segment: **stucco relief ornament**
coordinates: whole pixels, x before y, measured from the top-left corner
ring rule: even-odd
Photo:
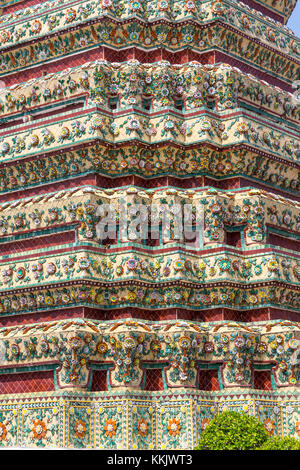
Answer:
[[[298,81],[293,82],[292,86],[295,90],[292,95],[293,97],[293,102],[296,106],[300,106],[300,80],[296,80]]]
[[[299,304],[300,263],[294,249],[300,228],[297,162],[300,156],[296,130],[300,115],[298,81],[294,82],[294,96],[280,87],[284,82],[287,89],[298,77],[297,53],[300,43],[283,24],[268,17],[271,6],[264,0],[264,14],[244,5],[217,1],[199,4],[193,0],[164,0],[119,2],[115,0],[72,4],[64,0],[31,5],[2,15],[0,28],[1,56],[0,71],[9,84],[0,85],[1,137],[0,200],[1,269],[0,314],[1,391],[6,393],[0,401],[0,446],[168,449],[191,449],[214,416],[226,408],[258,416],[269,435],[300,435],[297,401],[299,349],[298,326],[294,320]],[[131,226],[127,239],[117,231],[111,243],[103,242],[97,234],[100,205],[118,203],[121,195],[135,204],[157,201],[163,215],[167,204],[171,209],[171,236],[159,229],[159,240],[140,241]],[[204,209],[204,223],[194,245],[175,238],[175,230],[179,215],[172,203],[179,198],[185,203],[198,199]],[[295,0],[286,4],[276,3],[276,14],[285,24]],[[207,63],[216,48],[235,65]],[[120,204],[117,210],[117,228],[122,214]],[[189,61],[203,51],[202,61]],[[92,60],[100,54],[110,59]],[[126,60],[122,55],[140,58]],[[256,389],[260,376],[262,389]],[[248,67],[253,74],[241,72]]]

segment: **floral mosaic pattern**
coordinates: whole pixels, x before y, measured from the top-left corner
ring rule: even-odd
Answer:
[[[93,437],[92,433],[93,427],[93,418],[92,411],[91,407],[77,406],[71,403],[69,407],[68,417],[69,419],[67,428],[69,440],[68,439],[67,447],[86,448],[91,446],[93,442]]]
[[[101,190],[91,187],[80,187],[30,198],[25,200],[21,211],[17,201],[7,202],[0,205],[0,238],[12,234],[16,236],[27,231],[32,231],[32,236],[36,236],[34,230],[41,229],[47,229],[49,233],[58,226],[72,223],[78,227],[78,239],[91,242],[95,241],[98,246],[96,225],[102,220],[98,210],[104,204],[111,204],[115,207],[117,219],[123,208],[129,211],[132,204],[144,204],[154,211],[167,202],[170,206],[170,212],[171,238],[162,233],[164,243],[172,241],[172,233],[174,238],[174,227],[176,223],[176,214],[172,208],[176,204],[183,206],[187,203],[197,205],[202,209],[205,229],[203,235],[203,244],[225,243],[225,227],[243,227],[246,245],[266,243],[266,237],[269,226],[277,227],[283,232],[300,232],[299,205],[279,196],[275,200],[272,194],[261,190],[225,191],[213,189],[205,190],[189,190],[188,195],[184,190],[173,188],[153,191],[146,190],[142,191],[135,187],[130,187],[126,189],[106,190]],[[92,267],[101,274],[100,265],[91,266],[90,261],[84,262],[88,254],[70,256],[62,263],[65,273],[75,277],[75,262],[79,261],[79,270],[88,272]],[[33,270],[35,279],[41,279],[44,274],[48,277],[52,274],[58,277],[57,269],[61,263],[54,262],[57,267],[42,274],[47,266],[46,259],[40,258],[40,266]],[[24,278],[25,271],[17,276],[20,282]],[[128,238],[120,237],[118,243],[127,242]],[[157,222],[163,221],[161,208]],[[111,257],[113,262],[117,257]],[[14,275],[12,271],[8,277]],[[105,275],[109,274],[108,270]]]
[[[177,21],[171,27],[161,22],[169,8],[169,3],[147,2],[147,7],[141,2],[132,2],[121,7],[118,2],[106,2],[104,9],[102,4],[90,2],[88,8],[78,4],[68,8],[51,13],[47,10],[42,16],[22,23],[8,25],[0,31],[0,39],[3,47],[12,42],[18,43],[18,48],[13,57],[5,53],[2,60],[2,68],[5,72],[66,54],[72,50],[83,50],[97,43],[119,47],[130,44],[132,45],[141,44],[146,48],[158,46],[165,44],[171,49],[177,50],[181,46],[193,45],[193,48],[199,51],[207,50],[212,43],[231,53],[256,64],[278,75],[283,72],[286,79],[296,79],[295,64],[288,64],[297,53],[299,46],[296,39],[277,23],[266,21],[265,17],[249,13],[249,9],[239,8],[231,2],[206,2],[198,13],[197,3],[181,1],[175,3],[169,2],[172,7],[171,19]],[[82,25],[82,21],[97,19],[107,13],[112,13],[121,24],[117,34],[113,23],[106,22],[87,27]],[[127,23],[127,19],[132,13],[149,22],[149,30],[146,35],[139,21]],[[186,14],[203,22],[207,28],[199,30],[196,24],[180,24]],[[231,42],[232,31],[226,28],[226,20],[232,24],[237,23],[236,40]],[[20,45],[30,38],[38,41],[35,48],[20,48]],[[256,37],[261,38],[259,51],[254,51],[251,34],[254,30]],[[50,38],[46,41],[44,36],[56,30],[61,31],[60,40]],[[265,43],[274,50],[289,54],[289,59],[274,53],[266,52]],[[66,34],[66,29],[71,26],[77,26],[81,24],[81,29],[74,34]],[[222,26],[215,26],[210,20],[224,19]],[[12,13],[3,19],[8,22],[14,17]],[[237,33],[243,30],[244,36]]]
[[[168,174],[179,177],[186,175],[190,176],[211,175],[220,179],[240,174],[256,181],[259,176],[269,186],[289,192],[296,193],[299,187],[298,171],[293,167],[289,166],[288,161],[279,163],[251,152],[233,150],[218,152],[207,147],[201,148],[191,151],[179,151],[171,146],[154,151],[149,149],[146,153],[142,148],[134,146],[120,148],[117,152],[97,146],[75,152],[71,152],[51,157],[47,156],[41,157],[37,160],[19,161],[18,165],[5,166],[0,169],[0,192],[7,192],[21,188],[31,188],[41,184],[60,181],[67,178],[93,173],[112,177],[121,175],[125,176],[135,174],[151,178]]]
[[[289,404],[280,397],[274,398],[269,397],[261,398],[254,396],[240,397],[238,390],[234,397],[222,396],[215,396],[213,400],[200,395],[196,392],[176,400],[170,395],[157,393],[155,397],[141,396],[137,399],[132,397],[119,398],[112,394],[108,397],[100,393],[92,395],[93,405],[78,393],[71,397],[64,397],[58,394],[43,394],[37,399],[33,397],[30,404],[24,402],[22,397],[12,398],[9,405],[0,403],[1,422],[0,427],[0,446],[12,446],[40,448],[48,447],[56,448],[139,449],[168,449],[173,448],[192,449],[210,420],[219,413],[227,409],[254,415],[263,422],[269,435],[299,435],[299,402],[293,399]]]
[[[126,448],[127,442],[127,428],[126,424],[127,404],[128,403],[120,401],[113,405],[106,403],[102,406],[100,405],[98,409],[97,420],[97,430],[100,448],[109,449],[119,449]]]
[[[24,69],[31,80],[0,89],[0,191],[4,197],[0,207],[0,240],[4,248],[0,261],[0,316],[9,322],[0,328],[0,373],[8,385],[0,399],[0,447],[127,449],[193,449],[211,419],[228,408],[259,418],[269,435],[300,436],[299,399],[299,323],[287,319],[246,323],[231,321],[136,320],[114,317],[115,309],[153,311],[172,309],[212,312],[217,308],[242,313],[264,308],[294,313],[299,310],[300,261],[293,248],[300,232],[299,203],[282,195],[298,195],[300,145],[299,134],[300,106],[287,90],[300,78],[299,41],[284,24],[295,5],[295,0],[263,0],[264,8],[274,19],[251,7],[231,0],[196,2],[192,0],[140,0],[122,3],[116,0],[62,1],[30,6],[0,17],[0,75],[10,82],[21,80]],[[162,233],[158,248],[118,233],[111,246],[98,242],[97,231],[102,204],[115,204],[118,217],[124,206],[134,204],[168,204],[172,215],[170,237]],[[174,239],[177,220],[175,205],[196,202],[203,208],[203,226],[193,246]],[[105,321],[62,317],[62,313],[74,307],[106,311]],[[15,325],[13,318],[25,313],[52,315],[60,320]],[[100,46],[102,56],[123,54],[126,59],[142,52],[142,63],[135,59],[109,63],[104,58],[83,64]],[[225,63],[211,64],[212,56],[259,73],[264,81]],[[15,200],[10,192],[36,189],[50,183],[54,192],[29,192]],[[157,180],[137,186],[124,186],[132,175]],[[99,189],[107,176],[122,182],[118,188]],[[243,179],[269,187],[271,192],[245,187]],[[41,65],[50,73],[34,79],[34,67]],[[30,393],[23,382],[24,374],[38,390]],[[159,181],[158,177],[175,177],[173,186]],[[235,245],[229,235],[235,230],[240,240]],[[67,70],[71,52],[77,65]],[[277,246],[276,236],[289,239]],[[94,187],[75,182],[79,181],[93,181]],[[71,179],[70,189],[58,189],[62,180],[65,188]],[[23,241],[27,246],[26,254],[20,252]],[[39,390],[39,377],[44,385]]]
[[[25,327],[20,334],[15,328],[3,329],[1,333],[4,356],[1,367],[25,364],[44,364],[55,361],[60,365],[57,374],[57,386],[63,388],[88,387],[91,363],[101,363],[108,366],[107,378],[110,388],[141,389],[144,376],[144,361],[155,363],[167,362],[165,377],[167,388],[181,387],[196,388],[199,364],[221,364],[219,384],[221,388],[234,386],[253,387],[253,372],[254,364],[271,364],[275,387],[285,386],[296,387],[299,379],[299,371],[296,363],[293,359],[299,347],[299,329],[296,323],[288,322],[279,322],[268,325],[250,326],[226,323],[212,324],[203,324],[179,322],[162,326],[149,323],[124,321],[101,325],[101,323],[81,320],[74,320],[67,322],[56,322],[45,327],[34,325]]]
[[[203,11],[199,6],[192,1],[188,2],[180,0],[176,3],[172,2],[159,3],[155,1],[145,2],[143,1],[128,5],[121,5],[116,1],[106,0],[97,5],[99,14],[104,13],[109,11],[112,16],[119,17],[126,17],[133,12],[138,13],[148,19],[152,19],[163,18],[171,13],[171,18],[178,20],[190,15],[199,19],[204,16]],[[30,19],[30,16],[38,13],[42,14],[51,11],[52,4],[44,1],[42,5],[32,5],[28,8],[8,15],[4,15],[2,22],[4,24],[12,22],[19,18],[25,17]],[[249,15],[259,17],[261,21],[269,22],[273,25],[282,28],[287,34],[290,30],[285,27],[279,22],[268,16],[263,16],[256,9],[247,8]],[[295,0],[291,1],[285,3],[281,0],[276,5],[277,12],[286,15],[295,7]],[[223,11],[232,2],[217,2],[213,1],[213,11],[214,15],[220,15]],[[76,17],[76,10],[72,9],[68,9],[65,15],[57,14],[58,18],[65,19],[65,23],[73,22]],[[81,19],[86,18],[89,12],[94,6],[93,2],[91,7],[83,10],[79,10],[82,16]],[[69,0],[61,0],[59,4],[65,9],[70,2]],[[31,34],[40,32],[41,28],[35,27]],[[270,0],[263,1],[266,7],[270,6]],[[235,5],[242,12],[246,5],[239,7]],[[204,5],[204,9],[210,8],[210,4],[208,1],[208,5]],[[51,20],[47,26],[51,30]],[[275,7],[272,3],[272,11]],[[82,2],[78,2],[80,6]]]
[[[140,112],[128,112],[128,116],[111,118],[92,107],[81,112],[76,120],[76,126],[74,119],[60,118],[60,122],[52,123],[48,125],[30,126],[26,132],[12,133],[0,137],[0,148],[3,163],[19,158],[20,153],[24,157],[37,154],[49,149],[63,148],[70,144],[76,136],[76,128],[78,124],[82,129],[81,135],[76,139],[77,143],[87,144],[93,141],[93,137],[102,139],[111,144],[131,141],[137,139],[144,143],[153,144],[170,140],[178,144],[191,145],[202,143],[206,144],[213,143],[222,147],[246,144],[255,149],[263,151],[266,146],[272,154],[280,156],[283,160],[292,161],[298,161],[299,138],[295,137],[287,128],[275,129],[270,121],[264,125],[258,125],[256,121],[244,112],[237,112],[238,116],[234,118],[211,119],[210,115],[194,116],[180,118],[171,111],[167,113],[160,111],[161,118],[158,114],[148,119],[144,118]],[[59,136],[62,131],[66,135],[64,143],[60,145]],[[192,131],[193,127],[199,131]]]
[[[0,410],[0,446],[8,447],[12,447],[17,445],[17,440],[18,418],[18,410],[8,407],[6,407]]]
[[[182,65],[172,65],[167,61],[162,61],[151,64],[144,64],[132,59],[126,62],[111,64],[104,60],[84,64],[56,74],[35,79],[33,88],[26,84],[20,84],[0,90],[2,111],[7,115],[21,111],[24,105],[30,108],[38,108],[50,103],[56,104],[62,100],[84,98],[92,100],[102,108],[110,110],[110,98],[115,97],[121,109],[140,108],[145,109],[143,99],[148,99],[151,103],[151,110],[158,110],[162,107],[174,107],[176,100],[180,100],[183,106],[182,110],[193,110],[204,106],[219,111],[234,109],[243,104],[245,99],[260,107],[264,107],[265,112],[284,112],[287,119],[299,119],[299,106],[292,100],[291,95],[252,76],[241,72],[227,64],[205,65],[195,61]],[[60,141],[80,136],[84,130],[83,126],[75,123],[73,127],[74,136],[70,138],[70,129],[66,132],[63,128],[59,137]],[[245,131],[245,127],[241,125],[241,130]],[[192,131],[186,130],[187,135]]]
[[[10,291],[14,286],[26,285],[33,288],[37,282],[41,285],[48,285],[49,281],[70,281],[91,280],[101,282],[105,282],[116,279],[120,282],[128,279],[137,281],[141,284],[144,282],[155,281],[158,289],[161,282],[186,281],[192,282],[196,285],[200,282],[236,281],[244,285],[246,281],[250,284],[269,280],[287,282],[293,284],[298,284],[300,279],[300,259],[285,256],[279,253],[265,255],[235,256],[231,253],[223,253],[216,257],[211,254],[200,258],[198,254],[188,256],[183,249],[174,254],[167,249],[165,254],[155,255],[150,256],[134,250],[122,252],[117,255],[99,255],[93,252],[77,251],[71,255],[65,254],[54,258],[49,256],[42,259],[36,259],[19,263],[2,264],[2,277],[0,277],[0,284],[4,290]],[[54,305],[54,301],[49,294],[47,302],[49,306]],[[67,304],[67,296],[63,300]]]
[[[160,406],[158,410],[158,437],[161,449],[174,449],[181,448],[186,449],[191,438],[190,434],[191,432],[189,411],[188,402],[182,401],[178,403],[174,402],[169,406]]]
[[[41,406],[34,407],[31,406],[22,408],[22,422],[21,426],[22,430],[22,438],[21,445],[25,445],[29,447],[56,447],[58,444],[59,424],[59,415],[60,411],[59,407]]]
[[[239,287],[221,287],[217,285],[212,287],[191,286],[185,282],[178,280],[175,287],[173,285],[160,287],[154,287],[150,284],[125,285],[109,287],[104,285],[96,288],[87,281],[75,283],[65,287],[50,287],[38,291],[7,294],[0,301],[0,313],[5,314],[23,313],[37,311],[49,310],[49,308],[61,308],[67,305],[71,306],[80,305],[109,308],[132,307],[148,308],[162,307],[166,308],[191,307],[196,310],[211,307],[232,307],[236,309],[250,309],[271,306],[290,308],[297,311],[299,304],[299,293],[297,287],[287,286],[282,287],[281,283],[271,283],[262,287],[244,286],[240,283]]]
[[[129,413],[132,418],[131,422],[128,429],[129,437],[129,441],[132,442],[132,449],[142,449],[149,450],[156,448],[155,417],[155,408],[152,401],[146,402],[142,401],[139,403],[130,403]]]

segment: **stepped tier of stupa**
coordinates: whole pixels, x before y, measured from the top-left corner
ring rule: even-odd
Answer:
[[[258,417],[270,435],[300,437],[299,389],[300,307],[300,102],[297,96],[300,80],[300,40],[285,26],[295,6],[296,0],[195,1],[138,0],[66,1],[0,1],[0,446],[17,447],[123,449],[193,449],[209,421],[227,408]],[[121,226],[122,210],[142,206],[160,213],[153,238],[150,229],[143,238]],[[201,226],[191,217],[192,237],[176,231],[182,222],[178,208],[201,207]],[[114,207],[116,216],[115,236],[105,239],[98,236],[105,207]],[[161,217],[168,212],[170,229],[166,231]]]

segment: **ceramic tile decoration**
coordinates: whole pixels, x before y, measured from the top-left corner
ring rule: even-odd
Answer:
[[[297,0],[249,0],[245,3],[231,0],[147,0],[55,1],[1,0],[0,40],[0,446],[32,448],[123,449],[193,449],[208,423],[223,410],[234,410],[257,417],[270,435],[300,437],[299,357],[300,343],[300,172],[300,102],[296,95],[300,77],[300,40],[285,26]],[[109,238],[101,236],[104,222],[113,222],[107,208],[114,208],[115,222]],[[190,230],[179,232],[186,220]]]

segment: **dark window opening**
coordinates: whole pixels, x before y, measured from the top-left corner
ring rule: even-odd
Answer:
[[[54,106],[50,108],[40,108],[37,110],[33,109],[27,110],[17,117],[4,117],[0,119],[0,129],[5,129],[14,126],[23,124],[27,124],[31,122],[64,113],[72,111],[79,111],[84,105],[84,100],[79,100],[79,101],[61,106]]]
[[[195,244],[198,239],[198,234],[195,229],[191,228],[192,229],[186,229],[184,233],[184,243],[189,244]]]
[[[14,119],[5,118],[1,118],[0,121],[0,129],[3,129],[22,124],[24,124],[23,117],[20,117],[13,120]]]
[[[50,110],[44,110],[46,111],[39,110],[39,112],[35,113],[31,112],[31,115],[33,120],[44,119],[45,117],[49,117],[55,115],[72,111],[78,111],[84,107],[84,100],[80,100],[80,101],[73,103],[67,104],[63,106],[55,107]]]
[[[35,392],[40,392],[51,391],[55,390],[54,379],[54,370],[47,370],[45,371],[38,371],[24,372],[9,374],[2,374],[0,378],[0,394],[30,393]]]
[[[144,390],[151,391],[157,391],[162,390],[164,389],[163,380],[163,374],[162,376],[163,369],[161,368],[147,368],[145,371],[146,377]]]
[[[108,371],[103,369],[104,370],[93,370],[92,373],[92,378],[91,391],[107,391],[107,375]]]
[[[148,239],[144,240],[144,245],[152,247],[159,246],[161,242],[160,241],[160,235],[158,232],[152,233],[149,229],[147,238]]]
[[[153,247],[160,246],[160,242],[159,238],[147,238],[149,239],[145,240],[145,244],[148,246]]]
[[[2,238],[0,245],[0,254],[3,256],[20,251],[24,252],[28,250],[36,250],[40,248],[63,245],[69,243],[75,243],[75,234],[74,230],[71,231],[62,232],[50,234],[40,234],[39,232],[31,233],[30,232],[31,238],[23,238],[19,240],[5,242],[5,239]]]
[[[299,251],[300,247],[300,240],[294,239],[288,237],[284,237],[274,233],[268,231],[267,239],[267,243],[271,245],[277,246],[289,249],[296,251]]]
[[[273,389],[272,385],[271,374],[271,370],[255,370],[254,368],[254,389],[261,390],[271,390]]]
[[[162,224],[159,224],[159,227],[155,230],[153,226],[152,230],[152,232],[150,228],[148,228],[148,234],[146,239],[144,240],[143,241],[143,245],[149,246],[151,247],[160,246],[162,243]]]
[[[103,246],[113,245],[118,243],[118,237],[119,227],[117,224],[116,229],[117,230],[110,232],[112,233],[104,233],[102,238],[99,239],[99,244]],[[104,227],[104,232],[106,232],[107,228],[108,227]],[[105,239],[104,237],[105,235]]]
[[[112,110],[116,110],[117,109],[119,104],[119,100],[117,96],[115,97],[110,97],[108,101],[109,108]]]
[[[227,229],[226,234],[226,244],[230,246],[237,247],[241,247],[241,232],[240,230],[236,231],[228,231]]]
[[[174,105],[175,109],[180,110],[178,111],[183,111],[184,109],[184,100],[182,99],[176,99],[175,97],[174,101]]]
[[[148,111],[151,110],[152,105],[151,98],[143,98],[142,101],[142,107],[146,110]]]
[[[117,239],[108,238],[100,240],[100,245],[104,246],[108,246],[112,245],[117,244]]]
[[[200,390],[209,391],[215,391],[220,390],[219,384],[218,371],[217,369],[200,369],[199,372],[199,388]]]

